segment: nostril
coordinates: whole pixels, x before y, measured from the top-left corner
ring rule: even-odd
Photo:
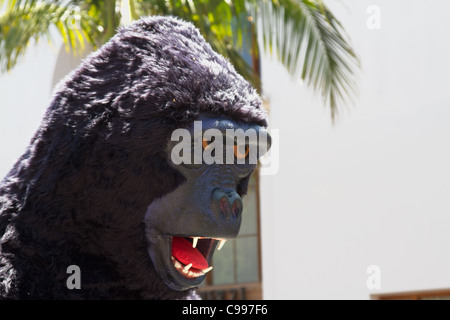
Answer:
[[[221,215],[227,219],[233,218],[238,218],[242,214],[243,206],[242,201],[240,197],[236,192],[217,188],[213,191],[212,198],[212,204],[211,202],[213,212],[217,214]]]
[[[223,214],[228,215],[230,211],[230,205],[229,201],[227,197],[221,197],[220,202],[220,209]]]
[[[242,208],[242,202],[239,200],[235,200],[233,203],[232,208],[232,212],[234,216],[238,216],[241,212]]]

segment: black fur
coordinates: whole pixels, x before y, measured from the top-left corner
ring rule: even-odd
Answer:
[[[153,17],[140,20],[122,29],[103,47],[89,56],[81,65],[60,84],[40,126],[26,151],[0,185],[0,298],[48,298],[177,299],[186,297],[192,292],[178,292],[170,290],[155,273],[147,251],[143,220],[147,207],[152,201],[177,187],[184,179],[168,165],[164,149],[172,131],[193,121],[203,112],[225,115],[237,120],[266,126],[266,116],[257,93],[233,68],[223,57],[215,53],[191,24],[169,17]],[[78,265],[81,270],[81,290],[69,290],[66,285],[68,265]]]

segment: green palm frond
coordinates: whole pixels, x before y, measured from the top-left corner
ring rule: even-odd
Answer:
[[[293,77],[299,77],[321,94],[325,102],[329,105],[333,120],[338,112],[338,107],[354,94],[356,86],[355,73],[359,66],[359,61],[342,26],[321,0],[132,0],[0,0],[0,7],[6,7],[6,12],[0,15],[0,67],[2,71],[11,69],[33,40],[37,41],[44,36],[49,39],[50,27],[55,26],[62,37],[67,49],[76,52],[82,51],[86,41],[95,48],[104,43],[113,35],[120,24],[121,14],[118,8],[123,1],[128,5],[131,21],[147,15],[173,15],[192,22],[216,51],[230,59],[237,70],[257,88],[261,88],[258,65],[259,57],[258,39],[262,39],[262,48],[267,52],[274,54]],[[251,54],[253,66],[249,64],[242,56],[243,50]]]
[[[19,59],[25,52],[32,41],[38,42],[43,36],[50,42],[50,30],[51,26],[55,26],[63,38],[67,48],[77,52],[83,51],[86,40],[95,43],[93,38],[98,31],[96,21],[85,12],[73,6],[64,6],[56,1],[49,2],[35,1],[27,1],[22,4],[17,1],[10,1],[7,10],[0,15],[0,69],[3,71],[9,70],[16,65]]]
[[[283,0],[273,1],[257,1],[258,9],[253,8],[253,13],[261,20],[263,45],[268,52],[276,52],[277,57],[293,77],[299,77],[320,92],[326,103],[330,106],[332,119],[334,119],[338,111],[338,105],[353,95],[356,87],[355,72],[359,67],[359,60],[350,45],[344,30],[340,23],[322,1],[308,1]]]

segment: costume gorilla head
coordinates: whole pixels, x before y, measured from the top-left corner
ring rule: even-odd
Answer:
[[[0,297],[7,298],[112,298],[176,299],[188,297],[210,268],[212,254],[219,243],[238,234],[243,204],[240,197],[246,193],[249,178],[255,167],[255,163],[175,163],[171,156],[176,143],[171,135],[180,128],[194,134],[195,121],[200,121],[203,130],[212,129],[221,134],[228,129],[251,129],[258,133],[265,132],[266,116],[257,93],[233,68],[229,62],[212,50],[194,26],[178,19],[169,17],[152,17],[140,20],[122,29],[104,46],[92,54],[71,74],[58,87],[41,125],[26,151],[0,185]],[[81,289],[67,287],[68,266],[79,266]],[[237,158],[247,158],[249,143],[240,153],[235,144],[233,149]],[[199,138],[201,149],[207,149],[214,139]],[[191,154],[184,149],[184,156]]]

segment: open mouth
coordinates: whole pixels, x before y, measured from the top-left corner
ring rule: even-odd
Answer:
[[[174,267],[180,275],[187,279],[193,279],[201,277],[213,269],[210,265],[214,251],[217,245],[217,251],[222,248],[226,241],[225,239],[216,238],[194,237],[182,237],[172,236],[171,260]]]

